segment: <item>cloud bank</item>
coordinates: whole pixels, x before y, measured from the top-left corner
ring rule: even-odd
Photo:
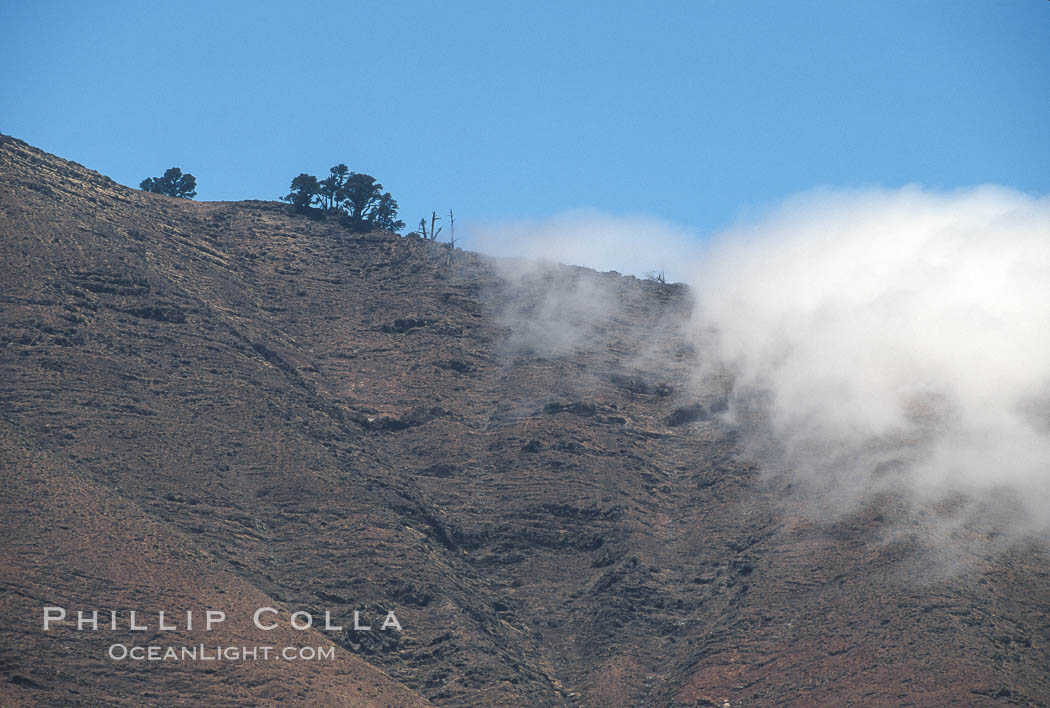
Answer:
[[[700,242],[695,234],[662,221],[640,217],[619,218],[592,211],[569,212],[544,221],[475,226],[473,243],[488,253],[563,262],[642,275],[665,268],[670,279],[687,281],[696,297],[693,321],[681,324],[698,340],[703,369],[731,372],[732,388],[729,416],[769,474],[786,475],[805,513],[831,520],[878,499],[893,499],[898,508],[933,510],[938,533],[963,529],[1012,538],[1031,533],[1050,535],[1050,201],[995,186],[944,193],[911,187],[891,190],[819,190],[794,197],[768,213]],[[579,345],[579,336],[546,343],[556,332],[589,332],[588,321],[606,318],[611,297],[573,283],[556,283],[550,271],[522,265],[504,268],[510,279],[550,278],[549,295],[528,313],[512,312],[517,333],[561,352]]]
[[[819,511],[850,510],[882,494],[941,508],[947,523],[1001,525],[1007,513],[1011,532],[1050,531],[1050,201],[992,186],[940,195],[912,187],[890,191],[819,191],[796,197],[760,221],[731,229],[712,240],[690,280],[696,294],[696,329],[734,376],[733,412],[764,445],[766,464],[786,471]]]

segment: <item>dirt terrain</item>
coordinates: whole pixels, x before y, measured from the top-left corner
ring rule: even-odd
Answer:
[[[389,232],[358,235],[272,202],[198,203],[140,192],[8,137],[0,137],[0,456],[4,480],[0,500],[0,701],[5,705],[389,705],[493,706],[1050,705],[1050,557],[1037,543],[975,560],[960,571],[923,574],[921,542],[882,530],[898,520],[890,499],[829,525],[793,512],[780,501],[786,482],[763,475],[722,413],[729,380],[696,374],[706,354],[684,326],[692,306],[687,288],[576,268],[505,263]],[[106,657],[110,643],[335,644],[334,657],[324,661],[130,662]],[[225,610],[230,618],[219,631],[77,631],[69,624],[42,631],[43,606],[89,609]],[[263,606],[373,620],[395,611],[402,631],[256,630],[249,618]]]

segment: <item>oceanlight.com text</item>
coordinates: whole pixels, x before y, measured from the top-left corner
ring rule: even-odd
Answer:
[[[110,646],[106,653],[109,658],[116,661],[147,661],[151,662],[172,661],[232,661],[304,661],[333,660],[335,656],[335,646],[259,646],[184,645],[174,646],[150,645],[130,645],[117,643]]]

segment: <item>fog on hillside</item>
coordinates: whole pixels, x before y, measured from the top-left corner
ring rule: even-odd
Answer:
[[[635,248],[653,236],[656,260],[671,264],[695,292],[696,310],[687,327],[702,351],[696,381],[715,370],[729,371],[733,382],[725,423],[737,426],[767,475],[787,475],[795,492],[789,501],[813,518],[836,519],[876,499],[890,499],[907,511],[935,509],[926,533],[946,538],[964,527],[1016,539],[1020,534],[1050,532],[1050,200],[992,186],[943,194],[909,186],[898,190],[822,190],[794,197],[767,214],[713,236],[698,250],[678,229],[650,220],[578,213],[539,224],[504,227],[493,233],[514,233],[516,253],[622,270],[646,266]],[[577,342],[588,312],[606,314],[610,300],[605,292],[578,288],[551,289],[526,330],[542,333],[539,342]],[[560,291],[570,302],[555,303]],[[553,316],[570,310],[573,318]]]

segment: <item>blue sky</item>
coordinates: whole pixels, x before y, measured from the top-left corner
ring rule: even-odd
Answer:
[[[571,209],[656,217],[703,235],[794,193],[822,185],[860,187],[919,184],[939,190],[993,182],[1037,194],[1050,193],[1050,4],[1047,0],[751,2],[565,2],[175,3],[6,1],[0,4],[2,87],[0,91],[0,130],[132,185],[175,164],[197,176],[200,200],[276,199],[301,170],[322,175],[337,161],[376,176],[401,203],[403,219],[412,227],[425,212],[453,208],[463,221],[536,220]]]

